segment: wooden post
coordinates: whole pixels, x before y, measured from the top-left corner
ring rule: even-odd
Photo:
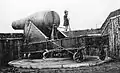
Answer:
[[[112,24],[112,28],[111,35],[112,33],[111,38],[111,42],[109,43],[113,43],[110,45],[112,45],[111,49],[113,50],[111,50],[113,55],[114,51],[114,23],[112,18],[111,22]]]
[[[17,40],[17,45],[18,49],[17,47],[18,53],[18,59],[21,59],[20,55],[20,51],[21,47],[20,40]]]
[[[2,49],[3,49],[2,46],[2,40],[0,40],[0,68],[2,64],[2,56],[3,58]]]

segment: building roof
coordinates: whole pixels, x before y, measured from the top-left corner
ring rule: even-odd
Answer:
[[[120,15],[120,9],[116,10],[110,13],[101,27],[101,29],[104,27],[110,18],[115,16]]]

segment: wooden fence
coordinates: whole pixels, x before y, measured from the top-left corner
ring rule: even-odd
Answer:
[[[0,33],[0,66],[3,66],[7,65],[8,62],[12,60],[19,59],[20,57],[20,49],[22,48],[23,38],[23,34],[21,33]]]

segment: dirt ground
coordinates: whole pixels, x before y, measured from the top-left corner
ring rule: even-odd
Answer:
[[[113,61],[106,63],[103,64],[98,66],[85,67],[71,68],[59,68],[49,69],[50,68],[46,69],[48,68],[44,69],[31,69],[33,68],[29,69],[18,68],[10,67],[5,67],[1,68],[1,69],[0,73],[120,73],[120,61],[116,60],[118,61]]]

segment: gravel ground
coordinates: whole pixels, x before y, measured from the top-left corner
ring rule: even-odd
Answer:
[[[120,73],[120,61],[110,61],[112,62],[101,64],[103,65],[89,67],[85,67],[73,68],[57,68],[55,69],[56,68],[52,69],[25,69],[21,68],[7,67],[1,68],[1,69],[0,73]]]

